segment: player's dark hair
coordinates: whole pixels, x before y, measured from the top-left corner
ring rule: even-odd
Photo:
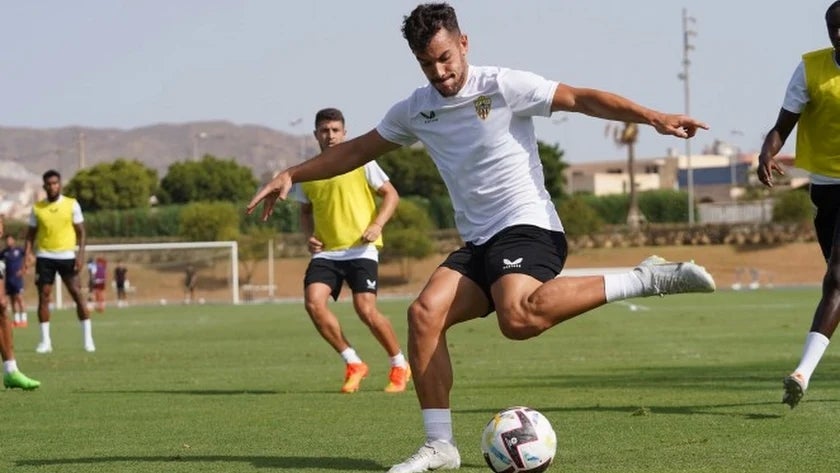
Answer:
[[[315,128],[317,128],[320,123],[326,121],[340,121],[345,126],[345,119],[342,112],[338,109],[334,108],[326,108],[317,112],[315,118]]]
[[[59,172],[53,169],[50,169],[43,174],[42,179],[45,184],[48,179],[49,179],[53,177],[57,177],[60,181],[61,177],[61,176]]]
[[[825,15],[825,19],[827,22],[832,11],[838,8],[840,8],[840,0],[835,0],[827,9]]]
[[[460,33],[457,17],[454,8],[446,3],[428,3],[417,6],[409,15],[404,17],[402,28],[403,36],[407,41],[411,50],[417,52],[424,51],[433,37],[439,30],[444,29],[451,33]]]

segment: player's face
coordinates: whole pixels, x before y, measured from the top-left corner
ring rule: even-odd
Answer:
[[[468,47],[468,41],[466,36],[455,32],[450,32],[441,28],[432,38],[424,51],[413,51],[423,72],[433,87],[444,97],[454,96],[465,85],[467,74],[467,67],[466,54]]]
[[[60,194],[61,190],[61,180],[57,177],[54,176],[47,179],[44,183],[43,187],[46,193],[49,200],[56,200]]]
[[[827,14],[826,23],[830,40],[835,50],[840,51],[840,8],[835,8]]]
[[[346,131],[342,121],[322,121],[317,124],[314,135],[322,151],[328,148],[336,145],[344,141],[346,136]]]

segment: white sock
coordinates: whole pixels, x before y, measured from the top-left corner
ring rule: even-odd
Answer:
[[[427,441],[442,440],[454,444],[452,429],[451,409],[422,409],[422,415],[426,433]]]
[[[361,359],[356,352],[352,347],[348,347],[340,353],[341,356],[345,362],[349,364],[352,363],[362,363]]]
[[[85,344],[93,343],[91,319],[81,320],[81,324],[83,335],[83,340]]]
[[[3,362],[3,368],[4,374],[8,374],[11,373],[18,371],[18,368],[15,360],[8,360]]]
[[[51,344],[50,331],[50,322],[40,322],[41,336],[41,343],[47,344]]]
[[[640,296],[642,295],[643,287],[642,281],[634,273],[634,271],[623,273],[610,273],[604,275],[605,294],[607,302],[612,302]]]
[[[15,312],[14,317],[14,322],[21,322],[22,318],[21,314],[19,312]]]
[[[404,367],[408,364],[402,352],[401,351],[396,355],[395,356],[388,358],[390,359],[390,363],[392,367]]]
[[[818,332],[809,332],[806,337],[801,360],[795,371],[801,374],[805,382],[804,388],[807,389],[808,384],[811,377],[829,344],[830,340],[822,334]]]
[[[27,314],[26,312],[22,312],[21,315],[21,321],[25,322],[26,320],[27,322]]]

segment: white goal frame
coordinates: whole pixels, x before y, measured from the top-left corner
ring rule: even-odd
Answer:
[[[232,295],[231,303],[237,306],[240,302],[238,243],[235,241],[204,241],[202,242],[182,242],[160,243],[114,244],[95,244],[85,245],[85,253],[116,251],[172,250],[185,249],[199,249],[226,248],[230,250],[231,274],[230,272]],[[63,307],[63,299],[61,287],[62,283],[58,282],[56,284],[58,290],[55,291],[55,299],[56,307]]]

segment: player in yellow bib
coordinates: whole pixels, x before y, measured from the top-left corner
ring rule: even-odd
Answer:
[[[303,183],[294,189],[294,198],[301,203],[301,226],[308,239],[308,248],[312,256],[304,278],[305,308],[320,334],[345,361],[345,381],[340,392],[349,393],[358,391],[361,380],[368,375],[368,368],[342,332],[337,316],[328,307],[329,298],[337,299],[345,280],[351,289],[355,311],[390,357],[389,382],[385,388],[385,392],[403,392],[410,377],[410,371],[389,319],[379,312],[376,303],[378,276],[378,249],[383,246],[382,229],[393,214],[399,201],[399,194],[375,161],[334,178]],[[343,142],[346,137],[345,121],[341,110],[327,107],[316,114],[314,135],[322,150]],[[382,197],[382,202],[377,210],[373,192]]]
[[[46,198],[36,203],[31,212],[25,247],[25,272],[34,254],[36,263],[35,273],[35,281],[38,288],[38,314],[42,339],[36,349],[38,353],[44,354],[52,352],[50,329],[50,313],[49,304],[56,273],[60,275],[76,306],[76,312],[82,328],[84,351],[95,352],[89,311],[81,293],[79,271],[85,267],[84,259],[86,236],[81,208],[75,199],[61,194],[62,185],[60,174],[53,169],[43,173],[43,187],[46,193]]]
[[[797,124],[795,166],[810,171],[810,198],[816,209],[814,224],[820,247],[827,264],[823,282],[821,299],[817,305],[809,332],[806,337],[800,362],[794,371],[783,379],[784,392],[782,402],[793,408],[798,404],[808,387],[810,379],[825,351],[840,319],[840,1],[835,1],[827,9],[825,18],[828,34],[832,47],[806,53],[792,75],[775,125],[767,134],[760,153],[757,171],[758,179],[768,187],[773,187],[773,173],[785,174],[775,157]]]

